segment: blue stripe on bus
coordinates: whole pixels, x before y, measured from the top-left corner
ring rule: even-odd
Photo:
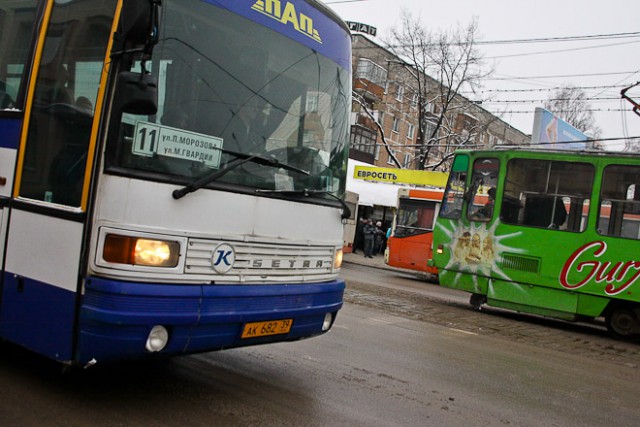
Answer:
[[[4,276],[4,285],[2,289],[2,303],[0,319],[0,336],[19,345],[58,361],[72,361],[73,328],[74,324],[76,293],[31,279],[20,277],[5,271]]]
[[[17,149],[19,145],[20,133],[21,119],[0,118],[0,148],[8,148]]]
[[[266,0],[202,0],[218,7],[229,10],[275,31],[302,44],[332,60],[345,69],[351,69],[351,38],[350,33],[331,18],[302,0],[281,0],[273,2]],[[277,6],[278,13],[270,13],[270,6],[274,2]],[[303,25],[302,21],[312,24],[310,28]],[[301,18],[302,14],[310,19]]]
[[[216,350],[260,343],[295,340],[321,334],[325,313],[336,313],[341,307],[345,285],[343,279],[320,284],[255,285],[160,285],[117,281],[90,277],[86,283],[80,315],[80,332],[77,361],[84,363],[94,358],[99,362],[149,357],[144,348],[149,331],[155,325],[164,325],[170,332],[171,339],[161,355],[169,356]],[[293,327],[286,336],[278,335],[245,340],[240,337],[243,326],[246,322],[266,321],[293,318]]]

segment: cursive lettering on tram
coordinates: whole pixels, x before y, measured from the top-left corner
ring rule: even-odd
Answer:
[[[604,290],[607,295],[616,295],[626,290],[637,281],[640,276],[640,261],[620,261],[616,262],[606,261],[601,261],[597,260],[607,252],[607,244],[603,241],[594,241],[581,247],[574,252],[565,263],[562,269],[559,280],[561,285],[565,288],[570,289],[576,289],[584,286],[593,281],[596,283],[607,283]],[[576,277],[576,273],[583,274],[582,278],[576,282],[571,282],[569,278],[574,273],[572,277]]]

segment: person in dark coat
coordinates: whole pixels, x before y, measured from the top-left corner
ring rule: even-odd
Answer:
[[[368,258],[373,258],[373,254],[375,241],[376,228],[371,219],[369,219],[363,228],[364,246],[364,256]]]

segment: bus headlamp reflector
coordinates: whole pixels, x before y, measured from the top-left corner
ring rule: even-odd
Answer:
[[[169,338],[169,334],[167,330],[164,326],[160,325],[155,325],[151,330],[148,337],[145,347],[148,352],[158,352],[165,348]]]
[[[180,250],[180,246],[178,242],[140,238],[132,236],[126,236],[110,234],[106,236],[103,251],[103,256],[104,260],[111,263],[115,263],[157,267],[174,267],[178,265]]]
[[[344,255],[342,250],[337,250],[334,257],[334,269],[340,269],[342,265],[343,261],[343,257]]]

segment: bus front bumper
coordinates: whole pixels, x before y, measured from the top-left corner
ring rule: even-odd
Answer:
[[[135,283],[91,277],[87,280],[80,308],[79,331],[75,362],[79,364],[106,362],[188,354],[252,345],[297,340],[319,335],[329,330],[342,304],[345,285],[343,280],[311,284],[245,285],[188,285]],[[148,351],[148,342],[150,331],[157,326],[164,328],[168,334],[166,345],[159,351]]]

